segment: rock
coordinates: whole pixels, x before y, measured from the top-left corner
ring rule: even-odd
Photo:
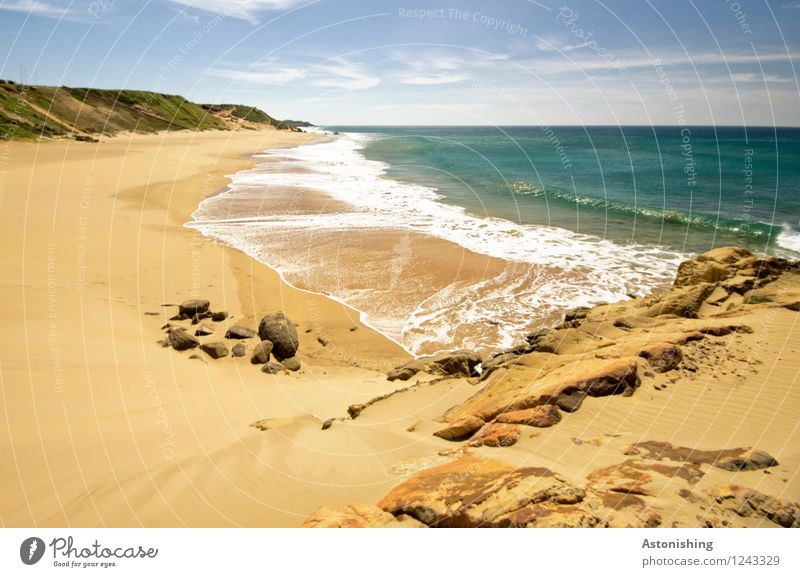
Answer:
[[[622,451],[627,455],[641,455],[644,459],[667,460],[697,464],[708,464],[724,470],[733,471],[741,471],[754,470],[773,467],[779,464],[773,457],[764,451],[748,448],[742,448],[715,450],[702,450],[685,447],[676,447],[667,442],[653,441],[642,441],[629,446]]]
[[[392,381],[398,380],[405,381],[409,380],[412,377],[420,370],[415,368],[409,367],[400,367],[390,371],[387,375],[387,380]]]
[[[778,461],[766,452],[759,450],[753,450],[748,453],[743,455],[733,455],[721,457],[714,465],[720,468],[731,471],[744,471],[770,468],[779,465]]]
[[[627,357],[603,359],[592,358],[589,362],[578,361],[559,365],[551,369],[532,369],[523,365],[513,365],[504,372],[497,372],[488,379],[483,389],[466,402],[451,410],[450,417],[457,418],[470,414],[477,416],[488,422],[501,413],[533,408],[544,404],[553,404],[570,413],[580,407],[585,396],[595,397],[619,394],[631,394],[639,386],[638,365],[636,357]]]
[[[414,360],[391,371],[387,375],[387,379],[391,381],[396,380],[407,380],[417,373],[421,371],[440,376],[463,377],[476,376],[476,368],[481,362],[481,357],[471,351],[459,350],[439,354]]]
[[[483,363],[482,364],[481,380],[485,380],[492,372],[499,368],[517,362],[519,355],[514,351],[499,353]],[[533,349],[533,345],[528,345],[527,348]]]
[[[290,371],[294,372],[298,371],[301,367],[301,363],[297,357],[290,357],[282,360],[281,363],[284,367]]]
[[[520,437],[520,429],[517,425],[497,423],[488,424],[483,428],[470,440],[469,445],[476,447],[482,446],[495,447],[508,447],[514,445]]]
[[[167,344],[175,349],[180,351],[194,348],[200,345],[200,343],[198,339],[191,335],[183,328],[180,327],[169,330],[167,337]]]
[[[575,390],[568,391],[560,395],[556,400],[556,405],[562,410],[569,413],[575,412],[581,407],[583,402],[587,395],[586,392],[575,389]]]
[[[254,337],[257,334],[251,329],[238,325],[234,325],[229,327],[225,334],[225,338],[232,339],[246,339]]]
[[[709,497],[725,512],[729,512],[739,517],[759,517],[767,519],[784,528],[800,528],[800,505],[778,499],[752,489],[735,485],[719,485],[708,490]]]
[[[207,336],[213,334],[214,330],[212,326],[206,324],[202,324],[201,326],[197,328],[195,332],[195,336]]]
[[[264,340],[255,345],[251,358],[251,364],[264,364],[269,362],[270,355],[273,347],[272,342],[267,340]]]
[[[706,335],[717,336],[725,336],[734,333],[740,333],[751,334],[755,331],[749,326],[739,324],[741,325],[733,325],[711,326],[700,329],[700,332]]]
[[[246,346],[242,343],[238,343],[232,347],[232,357],[242,357],[246,355]]]
[[[289,358],[294,356],[298,350],[299,342],[295,325],[281,312],[276,312],[262,318],[258,328],[258,333],[262,341],[267,340],[273,343],[272,354],[279,360]]]
[[[212,343],[205,343],[200,345],[201,350],[205,352],[210,356],[215,359],[221,358],[227,356],[229,352],[227,345],[223,342],[216,342]]]
[[[685,318],[697,318],[697,313],[704,301],[715,289],[715,285],[710,283],[702,283],[674,289],[658,298],[642,315],[652,317],[666,315],[674,315]]]
[[[675,287],[683,287],[705,283],[717,283],[734,275],[736,270],[735,263],[745,257],[753,256],[750,251],[741,247],[722,247],[699,255],[680,264],[673,285]]]
[[[449,441],[460,441],[468,438],[484,426],[485,422],[481,419],[474,416],[470,415],[451,423],[433,433],[436,436]]]
[[[373,505],[355,503],[339,509],[334,509],[323,507],[316,509],[305,521],[302,526],[306,528],[376,528],[380,527],[397,528],[424,528],[425,526],[414,519],[405,515],[394,516]]]
[[[206,363],[205,359],[203,359],[203,357],[196,353],[189,356],[190,361],[191,360],[199,360],[203,362],[204,363]]]
[[[320,336],[316,338],[318,342],[321,346],[325,347],[331,342],[327,338],[323,336]]]
[[[481,363],[482,358],[472,351],[461,350],[450,353],[442,353],[435,356],[430,359],[430,364],[427,370],[435,374],[439,374],[445,376],[461,376],[466,377],[475,375],[475,367]]]
[[[547,404],[530,409],[502,413],[496,417],[497,423],[502,423],[523,425],[544,428],[552,426],[561,421],[561,414],[559,410],[555,405]]]
[[[349,415],[352,419],[356,419],[361,413],[369,405],[362,403],[358,403],[349,406],[347,410]]]
[[[564,322],[569,323],[577,320],[581,320],[586,318],[589,311],[589,307],[577,307],[566,312],[564,316]]]
[[[208,311],[210,304],[209,300],[194,299],[190,300],[186,300],[179,305],[179,315],[185,315],[186,318],[191,318],[196,315],[204,313]]]
[[[261,371],[268,374],[277,374],[281,372],[286,372],[286,368],[282,364],[271,362],[267,362],[262,367]]]
[[[207,319],[212,317],[212,313],[209,311],[207,311],[203,313],[199,313],[195,315],[191,318],[193,326],[194,325],[199,324],[202,320]]]
[[[211,317],[212,321],[219,322],[226,320],[228,317],[228,313],[225,311],[216,311],[218,312],[213,312]]]
[[[600,519],[580,507],[585,493],[548,469],[539,467],[514,467],[501,461],[468,455],[447,463],[421,471],[396,487],[377,504],[380,508],[396,516],[409,516],[430,527],[524,527],[547,526],[595,526],[603,524]]]
[[[683,359],[683,354],[681,349],[676,345],[669,343],[657,343],[642,349],[639,354],[648,361],[653,370],[660,374],[675,369]]]
[[[330,428],[334,422],[335,420],[334,418],[330,418],[323,422],[321,429],[326,430]]]

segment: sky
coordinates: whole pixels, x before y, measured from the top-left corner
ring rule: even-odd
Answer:
[[[180,94],[196,102],[252,104],[281,119],[307,120],[320,125],[495,125],[688,124],[800,126],[800,0],[725,0],[273,0],[0,0],[0,78],[36,84],[141,89]]]

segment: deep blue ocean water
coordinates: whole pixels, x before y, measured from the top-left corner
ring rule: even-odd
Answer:
[[[800,253],[800,138],[800,128],[684,127],[354,127],[338,126],[329,130],[371,134],[362,153],[369,159],[388,163],[387,177],[435,188],[444,202],[461,206],[478,215],[504,218],[523,224],[554,226],[623,243],[630,242],[661,245],[682,252],[698,252],[729,244],[743,244],[756,251],[796,256]]]

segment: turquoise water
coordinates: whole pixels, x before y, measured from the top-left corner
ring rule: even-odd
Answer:
[[[294,286],[333,297],[355,308],[361,319],[417,355],[458,348],[493,351],[519,344],[529,332],[559,322],[565,309],[623,300],[671,285],[678,265],[692,254],[731,244],[743,244],[756,251],[800,258],[800,130],[687,127],[553,127],[479,128],[469,127],[337,127],[342,134],[299,147],[267,151],[264,163],[235,175],[226,191],[202,201],[191,223],[209,237],[238,248],[275,269]]]
[[[388,163],[387,177],[433,188],[442,196],[441,202],[458,205],[474,214],[509,219],[519,224],[553,226],[622,243],[630,242],[659,245],[681,252],[701,252],[717,246],[741,243],[756,251],[797,257],[800,249],[800,128],[680,127],[339,127],[328,129],[372,135],[362,152],[369,159]]]

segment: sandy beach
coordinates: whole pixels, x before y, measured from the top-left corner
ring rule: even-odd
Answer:
[[[703,262],[669,292],[591,309],[497,357],[461,353],[437,362],[423,359],[394,381],[386,373],[413,360],[399,345],[361,323],[357,311],[324,296],[290,287],[272,269],[185,226],[201,200],[224,189],[228,175],[255,165],[254,152],[308,143],[314,136],[274,130],[120,136],[95,144],[62,141],[6,144],[0,205],[3,277],[0,287],[0,316],[7,339],[0,353],[0,389],[3,395],[0,518],[5,526],[445,526],[699,526],[773,526],[797,523],[800,457],[798,373],[800,283],[795,265],[726,251]],[[228,311],[228,319],[214,325],[215,341],[233,323],[254,329],[263,315],[281,310],[298,326],[300,371],[269,376],[250,363],[251,338],[244,357],[218,359],[163,347],[164,329],[182,300],[208,298],[214,311]],[[473,280],[500,274],[497,261],[410,235],[411,268]],[[391,258],[399,237],[387,233],[348,239],[314,238],[315,257],[375,270]],[[297,191],[291,202],[278,198],[264,210],[333,210],[329,200],[312,191]],[[546,482],[545,501],[531,501],[531,487]],[[725,506],[728,501],[749,506],[747,515]],[[336,277],[320,276],[313,288],[321,290]],[[413,296],[413,275],[407,270],[401,278]],[[715,465],[735,458],[743,466],[723,469]],[[288,254],[292,243],[276,241],[276,249]],[[470,496],[477,491],[490,500],[476,504]],[[377,277],[364,276],[364,290]],[[485,372],[472,373],[480,360]]]
[[[273,271],[238,252],[212,243],[184,225],[201,200],[225,187],[226,175],[253,165],[252,154],[273,147],[309,142],[309,135],[271,130],[119,136],[96,144],[56,141],[41,143],[5,143],[4,184],[0,205],[4,275],[0,289],[2,327],[15,337],[5,344],[0,360],[3,408],[0,518],[5,526],[137,526],[298,525],[317,502],[338,495],[345,501],[361,495],[361,486],[387,486],[388,475],[377,466],[340,467],[333,447],[308,446],[289,431],[267,452],[265,435],[248,425],[261,418],[316,419],[345,416],[347,406],[394,388],[380,372],[410,358],[401,348],[361,324],[356,311],[326,298],[288,287]],[[229,321],[254,327],[262,315],[282,309],[299,327],[304,370],[291,376],[264,375],[245,358],[201,362],[157,345],[161,327],[178,309],[161,305],[202,296],[231,315]],[[370,454],[370,439],[344,449],[359,463],[359,454]],[[325,348],[316,339],[322,334],[330,344]]]

